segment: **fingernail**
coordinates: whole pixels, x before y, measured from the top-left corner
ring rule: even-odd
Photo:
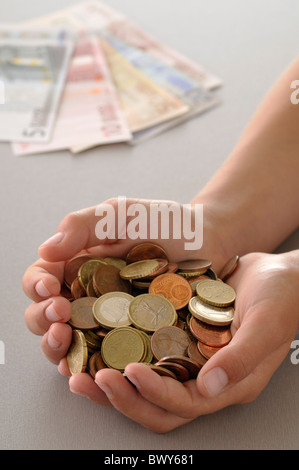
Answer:
[[[60,348],[62,344],[56,340],[51,332],[49,330],[48,338],[48,342],[49,346],[53,349],[58,349]]]
[[[215,397],[219,395],[227,384],[228,384],[228,378],[226,373],[223,369],[219,367],[215,367],[215,368],[208,372],[203,376],[203,380],[206,388],[211,397]]]
[[[35,287],[35,289],[38,295],[42,297],[49,297],[51,294],[45,286],[43,281],[41,280],[39,281],[38,281]]]
[[[48,321],[53,322],[61,320],[61,318],[57,313],[52,303],[46,308],[45,313],[45,315]]]
[[[108,398],[108,399],[112,399],[113,397],[114,396],[111,388],[108,384],[104,383],[96,382],[99,387],[101,388]]]
[[[41,246],[46,246],[44,245],[50,246],[54,246],[60,243],[64,237],[65,235],[65,234],[61,232],[57,232],[57,233],[44,242]]]

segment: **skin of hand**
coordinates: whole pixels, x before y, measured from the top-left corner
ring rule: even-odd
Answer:
[[[30,332],[42,336],[42,349],[46,357],[55,364],[60,364],[59,369],[62,374],[67,375],[68,371],[64,359],[71,341],[71,328],[67,323],[71,315],[71,303],[59,294],[64,276],[64,267],[67,260],[80,253],[87,252],[103,257],[125,257],[131,247],[146,240],[112,239],[101,241],[95,236],[95,227],[98,219],[95,215],[95,206],[77,212],[68,214],[59,224],[56,234],[39,248],[40,258],[27,269],[23,277],[23,290],[33,303],[29,305],[25,312],[25,320]],[[224,249],[218,232],[212,229],[217,224],[214,214],[206,214],[204,228],[204,249],[200,250],[200,256],[198,252],[184,250],[184,239],[154,240],[149,240],[165,248],[170,260],[176,261],[193,258],[204,258],[213,259],[213,266],[219,270],[231,256]],[[140,202],[149,210],[150,204],[155,201],[147,200],[127,199],[127,206]],[[113,205],[117,216],[118,202],[116,198],[104,202]],[[164,201],[168,204],[172,204],[172,201]]]
[[[111,405],[130,418],[155,432],[164,433],[195,419],[201,415],[211,413],[232,404],[250,402],[259,395],[287,354],[298,327],[298,296],[296,288],[299,275],[296,263],[298,252],[279,255],[252,253],[241,258],[238,268],[227,282],[235,288],[237,295],[235,316],[232,326],[233,339],[229,344],[211,358],[201,370],[197,379],[182,383],[158,375],[142,364],[129,364],[125,372],[132,385],[117,370],[107,369],[98,372],[95,381],[86,373],[77,374],[69,378],[70,390],[102,405]],[[26,309],[25,318],[29,329],[34,333],[42,336],[42,348],[47,358],[59,366],[60,374],[70,376],[65,357],[71,340],[71,328],[66,323],[71,313],[70,303],[59,295],[64,269],[65,261],[47,261],[40,259],[25,272],[23,280],[24,290],[34,302]],[[132,241],[123,240],[97,246],[93,234],[95,220],[93,208],[68,215],[59,225],[57,234],[64,233],[64,238],[59,235],[51,239],[49,243],[39,248],[44,258],[58,260],[66,251],[68,259],[83,249],[105,256],[123,256],[130,248]],[[182,248],[180,239],[164,244],[170,255],[183,259],[186,255]],[[218,240],[214,239],[207,251],[217,253]],[[225,264],[223,253],[219,266]]]
[[[125,372],[134,387],[117,371],[109,369],[102,370],[97,373],[93,386],[89,388],[90,379],[84,374],[78,374],[71,377],[70,382],[71,391],[85,395],[97,403],[104,404],[103,391],[111,404],[122,413],[147,428],[157,433],[166,433],[195,419],[202,415],[212,413],[230,405],[249,403],[258,397],[288,353],[299,326],[299,295],[297,287],[299,277],[298,260],[299,252],[276,255],[257,253],[248,254],[241,258],[239,266],[228,282],[235,289],[237,294],[235,315],[231,328],[233,337],[230,343],[210,358],[202,368],[196,380],[192,380],[182,383],[166,377],[161,377],[151,370],[146,365],[134,363],[127,366]]]

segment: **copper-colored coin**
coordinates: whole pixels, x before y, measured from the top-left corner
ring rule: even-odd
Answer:
[[[159,258],[168,259],[168,257],[164,249],[158,245],[153,243],[142,243],[132,248],[127,255],[126,261],[129,263],[147,259],[154,259]]]
[[[74,328],[81,330],[91,329],[95,329],[99,328],[99,324],[95,321],[93,313],[93,305],[97,298],[91,297],[85,297],[74,300],[72,303],[72,314],[70,319],[68,323]]]
[[[185,331],[175,326],[166,326],[162,327],[155,331],[151,338],[151,347],[154,357],[158,360],[165,356],[174,355],[183,355],[187,356],[187,350],[189,345],[191,341],[190,338]]]
[[[185,272],[197,272],[198,274],[199,275],[204,273],[207,269],[211,267],[212,263],[211,261],[202,259],[203,260],[198,259],[200,260],[190,260],[182,261],[177,263],[178,267],[179,270]]]
[[[239,262],[239,256],[237,255],[235,256],[234,256],[226,263],[222,269],[219,274],[219,278],[223,281],[225,281],[230,277],[237,267]]]
[[[101,352],[100,351],[96,351],[89,359],[88,364],[88,369],[90,374],[94,379],[96,374],[100,369],[107,368],[101,356]]]
[[[188,370],[190,375],[190,379],[196,378],[201,368],[201,365],[189,357],[176,355],[172,355],[174,356],[167,356],[161,359],[160,361],[161,363],[165,361],[168,362],[174,362],[183,366]]]
[[[216,353],[223,348],[221,347],[215,347],[207,345],[198,341],[197,346],[200,353],[201,354],[207,359],[209,359]]]
[[[93,275],[93,286],[95,291],[98,295],[102,295],[111,292],[124,292],[130,294],[131,292],[131,286],[130,282],[121,278],[119,274],[120,273],[120,269],[112,265],[102,265],[97,268]]]
[[[174,362],[160,361],[159,361],[154,364],[157,366],[161,366],[173,372],[176,376],[179,381],[182,382],[189,380],[190,376],[189,370],[180,364]]]
[[[60,295],[65,298],[69,300],[73,299],[73,297],[69,287],[64,283],[63,283],[61,287]]]
[[[161,366],[161,365],[158,366],[154,364],[147,364],[148,366],[149,367],[159,375],[162,376],[168,377],[177,380],[177,376],[170,370]]]
[[[209,268],[205,273],[205,275],[209,277],[209,278],[213,280],[217,280],[218,278],[218,277],[215,271],[211,268]]]
[[[195,338],[204,343],[210,346],[220,347],[225,345],[229,343],[232,337],[231,331],[229,326],[216,326],[205,323],[192,316],[190,319],[189,326],[191,332]]]
[[[197,345],[197,341],[193,341],[189,344],[187,352],[189,357],[196,362],[201,366],[203,366],[207,361],[207,359],[200,353]]]
[[[151,274],[149,275],[145,278],[143,278],[147,280],[151,280],[153,279],[157,276],[167,271],[168,261],[169,260],[164,259],[160,258],[162,259],[155,259],[159,264],[158,268]]]
[[[93,279],[90,279],[86,287],[86,295],[90,297],[98,297],[98,295],[95,291],[93,285]]]
[[[98,337],[103,339],[107,334],[110,330],[107,329],[100,326],[98,329],[93,330],[94,332]]]
[[[160,295],[168,299],[172,303],[176,310],[181,309],[187,305],[189,301],[192,296],[192,290],[190,284],[183,278],[177,274],[173,273],[169,274],[162,274],[154,279],[151,284],[149,288],[149,293]]]
[[[74,257],[67,262],[65,266],[64,273],[64,279],[67,286],[70,287],[75,278],[77,278],[79,270],[80,267],[87,261],[96,258],[98,258],[93,255],[89,254],[85,253],[87,254],[82,254]]]
[[[71,293],[74,299],[78,299],[86,296],[86,291],[79,281],[78,277],[76,277],[72,283],[71,286]]]

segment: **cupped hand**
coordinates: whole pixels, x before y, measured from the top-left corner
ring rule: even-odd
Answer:
[[[118,222],[118,198],[113,198],[99,205],[68,214],[60,223],[55,234],[46,242],[39,247],[40,258],[27,269],[23,277],[23,289],[27,296],[33,301],[26,310],[25,315],[26,324],[31,332],[42,337],[42,349],[46,357],[52,362],[59,365],[59,372],[64,375],[69,375],[65,357],[71,341],[71,328],[67,323],[71,316],[71,303],[60,294],[64,276],[64,269],[66,261],[79,254],[87,252],[97,256],[106,257],[110,256],[124,258],[132,247],[144,241],[149,241],[159,244],[166,252],[170,261],[178,261],[190,258],[204,258],[213,259],[213,267],[220,268],[225,264],[227,257],[217,233],[214,229],[215,223],[212,215],[205,214],[204,237],[204,249],[197,251],[185,250],[185,239],[183,233],[181,238],[173,238],[170,231],[169,239],[151,239],[148,235],[141,239],[124,238],[120,239],[110,234],[105,239],[99,239],[96,233],[96,225],[99,220],[98,213],[104,210],[107,205],[111,206],[115,212],[115,226]],[[126,199],[126,207],[131,207],[131,215],[128,215],[124,222],[127,227],[132,219],[132,208],[138,210],[142,204],[148,214],[153,203],[164,204],[169,207],[175,203],[183,212],[183,206],[172,201],[160,201],[133,199]],[[84,380],[94,390],[94,382],[85,376]]]
[[[76,393],[80,393],[101,404],[104,393],[111,404],[126,416],[157,433],[166,433],[203,415],[211,413],[231,405],[248,403],[257,398],[268,383],[273,374],[287,355],[298,328],[299,312],[299,294],[297,289],[299,272],[293,258],[288,254],[274,255],[255,253],[241,258],[238,268],[227,282],[235,289],[237,294],[235,316],[231,327],[233,336],[231,342],[211,357],[202,368],[196,379],[181,383],[170,378],[160,376],[143,364],[129,364],[125,370],[126,376],[135,387],[118,371],[110,369],[104,369],[96,373],[95,383],[98,387],[98,393],[93,386],[91,394],[86,379],[82,374],[73,375],[70,380],[70,387]]]

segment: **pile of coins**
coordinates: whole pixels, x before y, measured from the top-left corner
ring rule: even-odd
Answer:
[[[106,367],[116,369],[124,373],[125,367],[132,362],[145,363],[159,374],[184,382],[196,377],[201,368],[213,354],[230,342],[231,338],[230,325],[234,316],[235,290],[224,282],[237,267],[239,258],[236,256],[227,262],[218,277],[212,269],[212,263],[207,260],[190,260],[176,263],[169,261],[166,253],[162,247],[152,243],[143,243],[132,248],[127,255],[125,260],[117,258],[100,258],[87,254],[79,255],[68,261],[65,267],[64,282],[61,294],[70,300],[72,307],[72,314],[68,323],[72,326],[72,342],[67,354],[67,360],[71,375],[87,371],[94,379],[97,371]]]

